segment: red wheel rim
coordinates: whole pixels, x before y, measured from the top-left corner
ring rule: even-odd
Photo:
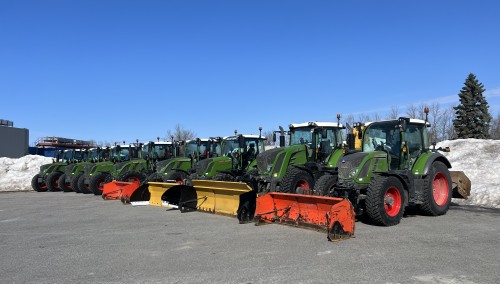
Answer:
[[[396,216],[400,211],[402,203],[402,200],[401,195],[397,187],[391,186],[393,187],[388,188],[384,196],[384,207],[387,214],[388,215],[392,217]]]
[[[300,180],[297,184],[296,188],[297,187],[303,194],[311,194],[311,189],[309,183],[305,180]]]
[[[53,184],[54,188],[58,189],[60,188],[58,182],[57,182],[60,177],[61,176],[55,176],[57,177],[53,179]]]
[[[449,192],[448,193],[449,185],[448,180],[444,174],[440,172],[435,175],[433,182],[433,196],[435,203],[439,206],[443,206],[447,203]]]
[[[176,181],[175,182],[180,185],[183,184],[183,179],[182,178],[178,178],[174,180]]]

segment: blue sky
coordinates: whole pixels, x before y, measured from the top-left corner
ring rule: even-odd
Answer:
[[[29,128],[31,143],[41,136],[57,136],[100,141],[151,140],[158,136],[163,137],[178,124],[197,133],[199,137],[231,135],[235,128],[241,133],[257,133],[260,125],[266,130],[276,130],[278,126],[307,121],[335,121],[336,114],[378,113],[383,116],[395,105],[403,112],[406,105],[438,100],[449,105],[458,104],[458,94],[468,74],[474,72],[487,90],[486,95],[493,117],[500,112],[500,45],[498,30],[500,26],[500,1],[396,1],[296,1],[290,0],[256,1],[122,1],[38,1],[0,0],[0,118],[14,121],[16,127]]]

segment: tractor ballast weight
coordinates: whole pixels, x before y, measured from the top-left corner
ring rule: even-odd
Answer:
[[[346,239],[354,235],[355,227],[355,214],[352,204],[346,199],[342,198],[306,195],[302,194],[296,194],[271,192],[257,198],[256,202],[255,221],[256,225],[263,223],[275,223],[327,231],[327,239],[331,241]]]
[[[237,217],[240,222],[247,222],[253,217],[255,209],[255,191],[245,183],[241,182],[235,182],[208,180],[192,180],[190,185],[177,185],[170,183],[150,183],[150,188],[159,192],[164,191],[160,199],[171,204],[178,205],[181,212],[199,211]]]

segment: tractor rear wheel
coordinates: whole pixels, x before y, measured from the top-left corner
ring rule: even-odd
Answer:
[[[295,167],[291,167],[285,174],[282,180],[280,190],[281,192],[290,193],[304,194],[311,195],[314,184],[314,180],[312,176],[307,172],[303,170],[299,169]]]
[[[73,176],[73,178],[71,180],[71,186],[74,192],[78,193],[82,193],[79,188],[78,183],[79,178],[84,175],[82,174],[84,173],[80,173]]]
[[[179,184],[183,184],[185,179],[189,178],[187,177],[189,176],[185,173],[180,171],[174,171],[165,176],[164,180],[166,181],[168,180],[172,180]]]
[[[130,182],[134,182],[139,181],[137,182],[142,183],[146,179],[145,175],[139,172],[135,171],[127,171],[119,176],[118,179],[119,181]]]
[[[111,175],[108,173],[99,173],[95,175],[90,179],[90,183],[89,186],[91,191],[96,195],[102,195],[104,184],[106,183],[106,179]]]
[[[325,196],[330,196],[333,191],[334,187],[337,182],[337,178],[338,179],[336,175],[326,174],[325,174],[318,179],[315,184],[314,189],[313,191],[314,195]]]
[[[73,191],[71,187],[72,186],[67,186],[66,181],[66,174],[62,174],[58,180],[58,184],[60,189],[62,189],[63,192],[71,192]]]
[[[47,176],[45,182],[49,191],[53,192],[60,191],[61,189],[59,186],[58,181],[60,177],[63,173],[58,171],[52,173]]]
[[[77,184],[78,182],[78,187],[81,193],[82,192],[84,194],[88,194],[92,193],[92,192],[89,187],[86,186],[84,182],[85,178],[86,177],[82,174],[79,178]]]
[[[443,215],[447,213],[451,202],[452,194],[452,188],[451,177],[448,168],[441,162],[437,161],[433,163],[428,174],[424,180],[424,203],[419,205],[419,209],[423,214],[433,216]]]
[[[31,185],[33,189],[34,190],[38,192],[45,192],[47,191],[47,187],[43,183],[39,183],[38,180],[38,179],[40,176],[40,174],[36,174],[32,179],[31,181]]]
[[[397,178],[393,176],[385,177],[380,176],[374,178],[368,189],[365,203],[367,215],[375,224],[386,226],[390,226],[398,224],[403,217],[405,206],[405,193],[401,181]]]

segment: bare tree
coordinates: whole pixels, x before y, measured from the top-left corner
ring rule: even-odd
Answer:
[[[363,114],[358,114],[358,122],[362,122],[362,123],[370,121],[370,116],[366,114],[362,113]]]
[[[262,134],[263,137],[267,138],[264,143],[264,145],[268,146],[270,145],[274,145],[273,138],[273,131],[271,130],[264,130]]]
[[[194,131],[185,129],[179,124],[176,124],[176,125],[173,131],[169,130],[167,132],[167,140],[171,140],[173,136],[174,141],[184,141],[196,138],[197,135]]]
[[[417,108],[414,104],[411,104],[407,106],[406,111],[406,115],[410,118],[417,118],[418,109]]]
[[[392,107],[391,105],[391,111],[388,117],[388,119],[395,119],[399,118],[399,107],[397,105],[393,105]]]
[[[382,120],[382,116],[381,118],[380,114],[376,113],[374,114],[373,115],[373,121],[378,121]]]
[[[498,113],[496,118],[492,119],[491,125],[490,128],[490,136],[491,138],[496,140],[500,140],[500,113]]]

